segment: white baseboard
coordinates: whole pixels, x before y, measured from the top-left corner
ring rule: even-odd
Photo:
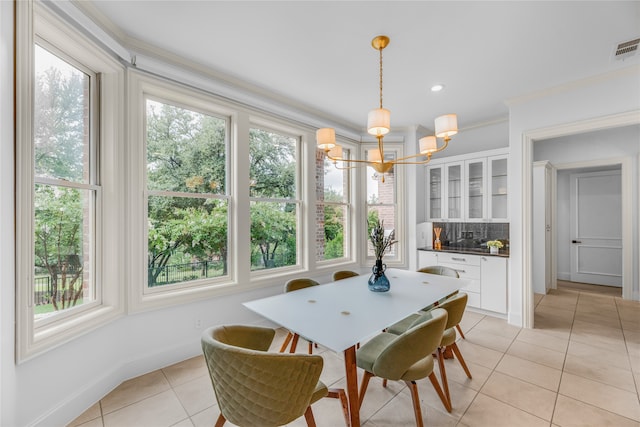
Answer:
[[[197,346],[192,342],[186,342],[158,353],[144,355],[134,360],[126,361],[94,377],[92,381],[69,396],[57,406],[51,409],[33,422],[30,426],[37,427],[42,426],[67,425],[126,380],[160,369],[201,354],[201,350],[198,341]]]

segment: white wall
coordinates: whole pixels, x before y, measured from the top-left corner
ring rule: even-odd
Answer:
[[[513,195],[510,200],[511,234],[509,301],[508,321],[515,325],[522,325],[527,310],[523,305],[523,288],[526,280],[529,284],[531,280],[530,258],[530,230],[531,212],[523,212],[524,197],[531,197],[530,174],[525,181],[524,172],[531,173],[532,145],[527,142],[530,135],[545,134],[550,138],[557,128],[557,136],[580,132],[584,124],[599,118],[605,118],[631,112],[637,113],[640,109],[640,66],[631,66],[619,71],[573,83],[564,87],[550,90],[539,95],[510,101],[510,134],[509,138],[510,154],[510,181],[509,194]],[[637,299],[637,278],[634,287]],[[639,259],[635,250],[634,260]],[[637,212],[637,201],[633,208]],[[573,123],[575,131],[571,133]],[[640,123],[640,113],[637,118]],[[530,207],[530,200],[526,205]]]
[[[14,284],[15,273],[14,242],[14,207],[13,102],[13,2],[0,1],[0,237],[0,394],[0,426],[12,426],[16,425],[12,417],[12,409],[16,403],[15,387],[16,383],[15,372],[13,366],[14,332],[13,326],[15,293]]]

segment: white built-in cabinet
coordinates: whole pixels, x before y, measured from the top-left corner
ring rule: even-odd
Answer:
[[[436,265],[446,266],[455,269],[461,278],[466,279],[468,284],[459,290],[468,294],[468,306],[503,314],[507,313],[507,266],[508,258],[502,257],[431,251],[418,251],[418,268]]]
[[[458,160],[452,157],[438,164],[431,164],[427,166],[427,190],[426,205],[427,221],[508,222],[508,154],[487,155],[482,156],[477,153],[475,157]]]

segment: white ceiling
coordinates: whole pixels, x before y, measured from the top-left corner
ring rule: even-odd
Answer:
[[[418,125],[433,128],[433,118],[444,113],[457,112],[461,128],[507,117],[508,111],[505,100],[640,63],[640,53],[624,61],[613,61],[613,50],[618,43],[640,37],[640,1],[505,2],[369,1],[93,1],[80,7],[89,11],[126,46],[144,42],[286,99],[358,131],[365,126],[367,112],[378,105],[378,54],[369,43],[378,34],[387,34],[392,39],[384,54],[384,106],[392,111],[392,127]],[[439,94],[428,90],[434,83],[444,83],[447,87]]]

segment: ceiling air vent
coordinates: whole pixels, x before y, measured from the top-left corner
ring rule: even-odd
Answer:
[[[636,54],[638,50],[638,47],[640,43],[640,38],[638,38],[633,40],[625,42],[619,43],[616,48],[614,55],[614,59],[619,60],[623,60],[627,58]]]

